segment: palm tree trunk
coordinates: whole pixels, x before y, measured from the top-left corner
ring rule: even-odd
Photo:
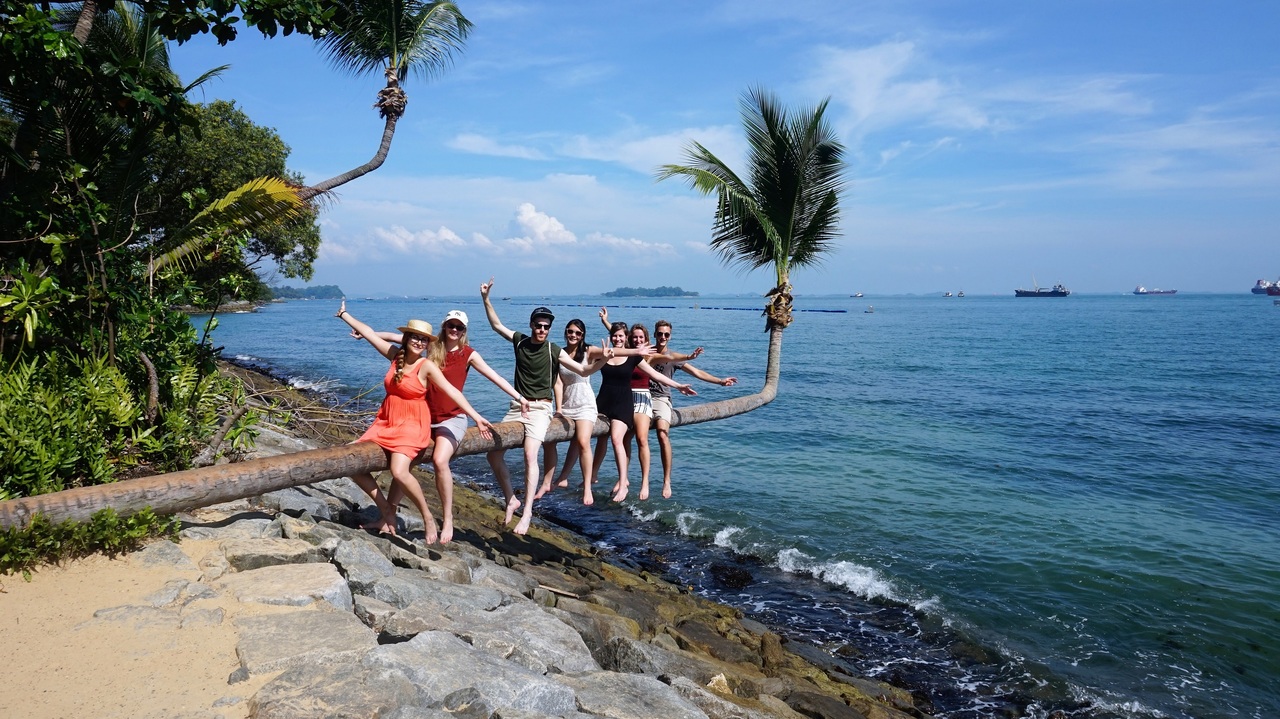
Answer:
[[[301,188],[299,195],[303,201],[308,201],[316,196],[356,179],[377,169],[384,163],[389,151],[399,117],[394,115],[389,115],[385,121],[384,130],[378,151],[370,161],[360,166],[310,187]]]
[[[388,469],[388,455],[374,443],[365,442],[300,452],[231,464],[213,466],[0,502],[0,529],[26,526],[38,512],[54,523],[70,520],[84,522],[99,510],[110,507],[120,516],[130,516],[147,507],[162,516],[305,484],[367,472],[376,472]],[[691,406],[673,411],[672,427],[724,419],[757,409],[776,398],[779,382],[783,328],[771,328],[764,386],[758,394]],[[523,425],[517,422],[494,424],[493,440],[484,440],[474,427],[467,430],[454,456],[476,455],[496,449],[514,449],[523,445]],[[574,434],[573,422],[557,416],[546,434],[549,441],[568,441]],[[592,436],[608,434],[608,423],[598,420]]]
[[[86,43],[92,28],[97,13],[98,5],[97,0],[84,0],[82,7],[73,31],[73,37],[82,45]]]

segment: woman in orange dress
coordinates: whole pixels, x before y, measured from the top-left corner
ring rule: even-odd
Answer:
[[[403,333],[404,347],[394,346],[348,312],[343,300],[337,315],[392,363],[383,381],[387,394],[373,423],[357,441],[373,441],[387,452],[394,484],[410,497],[423,517],[426,544],[434,544],[437,539],[437,528],[420,486],[410,471],[411,463],[431,442],[431,412],[425,397],[428,380],[453,401],[475,422],[482,437],[491,438],[491,424],[476,412],[463,395],[448,382],[436,364],[426,357],[430,344],[435,339],[430,323],[414,319],[398,329]],[[376,503],[380,512],[380,521],[364,527],[395,534],[395,508],[382,494],[372,474],[364,473],[351,477]]]

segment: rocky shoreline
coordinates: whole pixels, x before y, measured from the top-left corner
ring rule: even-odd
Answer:
[[[158,542],[139,552],[150,564],[171,562],[175,570],[199,569],[198,578],[170,580],[145,604],[105,608],[94,614],[98,621],[224,622],[224,615],[201,607],[216,600],[297,607],[294,611],[234,618],[239,666],[227,679],[230,684],[274,674],[240,707],[235,703],[181,716],[298,719],[305,717],[651,717],[888,719],[921,716],[908,693],[884,683],[845,675],[818,648],[795,646],[733,608],[707,601],[646,573],[635,573],[604,562],[590,546],[570,533],[537,526],[523,538],[502,530],[498,503],[459,486],[455,500],[458,532],[452,544],[429,546],[399,537],[382,537],[352,528],[374,514],[367,497],[351,481],[341,478],[183,514],[181,537],[214,547],[195,562],[172,542]],[[264,425],[257,450],[264,455],[301,449],[311,444]],[[406,536],[420,537],[421,519],[404,512]]]
[[[417,717],[515,718],[520,717],[665,717],[769,719],[901,719],[924,716],[908,692],[885,683],[845,674],[839,661],[817,647],[792,642],[733,608],[708,601],[642,570],[634,571],[608,563],[581,536],[537,522],[523,538],[505,530],[498,501],[462,486],[455,487],[455,540],[447,545],[422,545],[422,521],[412,510],[401,511],[401,537],[380,536],[356,528],[377,514],[368,498],[350,479],[337,479],[180,514],[182,542],[157,541],[129,558],[130,562],[167,569],[171,575],[139,603],[100,607],[92,622],[177,628],[230,624],[235,631],[236,669],[227,676],[227,694],[207,706],[174,707],[170,715],[194,718]],[[297,426],[308,397],[244,368],[222,367],[250,383],[251,393],[268,395],[291,410],[289,429],[264,420],[252,456],[270,456],[348,440],[340,412]],[[434,479],[424,471],[419,477],[429,487]]]

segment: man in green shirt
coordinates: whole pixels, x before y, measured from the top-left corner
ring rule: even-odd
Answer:
[[[492,277],[489,282],[482,284],[480,290],[487,317],[493,330],[512,343],[515,356],[515,375],[513,384],[517,392],[529,403],[527,414],[522,414],[520,403],[514,400],[503,422],[518,421],[524,425],[523,445],[526,476],[526,492],[522,516],[514,531],[521,535],[526,534],[530,526],[534,494],[539,480],[538,450],[543,443],[554,411],[554,386],[561,364],[580,375],[586,376],[591,373],[588,367],[574,360],[557,345],[548,339],[554,316],[549,308],[539,306],[531,313],[529,322],[530,334],[514,331],[502,324],[490,300],[490,292],[494,282]],[[493,450],[486,456],[507,501],[505,523],[509,523],[521,503],[513,491],[504,457],[506,450]]]

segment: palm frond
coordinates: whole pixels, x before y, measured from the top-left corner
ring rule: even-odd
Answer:
[[[461,51],[472,25],[453,2],[423,2],[419,0],[341,0],[336,18],[339,30],[329,33],[319,41],[322,51],[335,67],[355,75],[383,72],[392,67],[401,81],[412,71],[428,77],[444,70],[451,64],[454,54]]]
[[[191,267],[196,264],[195,254],[215,241],[238,231],[259,230],[302,216],[307,210],[307,204],[299,196],[299,188],[278,178],[261,177],[244,184],[208,206],[175,234],[171,241],[177,243],[173,248],[153,259],[148,265],[148,275],[152,276],[166,267],[178,263]]]

